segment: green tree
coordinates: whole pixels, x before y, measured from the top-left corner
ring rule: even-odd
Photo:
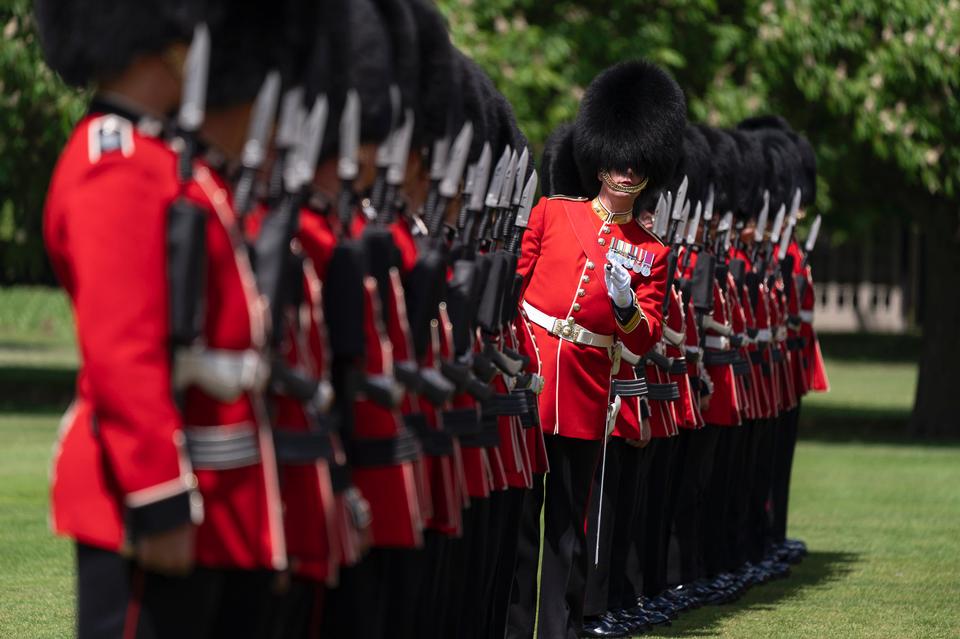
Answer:
[[[856,234],[897,215],[920,222],[926,239],[924,341],[912,429],[919,435],[960,434],[960,425],[952,399],[952,369],[960,357],[960,297],[952,287],[960,278],[960,211],[954,199],[960,185],[960,110],[957,103],[960,63],[960,0],[900,0],[624,0],[614,3],[597,0],[563,0],[548,3],[535,0],[439,0],[449,18],[454,41],[485,67],[515,107],[520,124],[537,146],[554,126],[573,117],[584,86],[601,69],[622,58],[645,56],[670,68],[687,93],[691,119],[730,126],[744,117],[763,112],[779,112],[811,139],[818,151],[820,173],[817,208],[826,214],[829,227],[841,234]]]
[[[58,155],[73,125],[83,112],[85,100],[83,95],[65,86],[43,62],[34,28],[30,0],[10,0],[0,10],[0,27],[4,31],[0,46],[0,283],[51,281],[42,241],[42,207],[49,178]]]

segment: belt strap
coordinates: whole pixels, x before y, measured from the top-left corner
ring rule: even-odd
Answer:
[[[758,365],[760,365],[764,363],[763,355],[762,351],[756,350],[758,351],[750,351],[749,355],[751,363]]]
[[[527,401],[525,393],[521,391],[516,393],[495,394],[481,405],[481,410],[484,415],[501,416],[520,416],[528,411]]]
[[[344,464],[331,464],[329,469],[332,487],[335,494],[341,494],[352,486],[352,479],[349,465]]]
[[[421,455],[421,447],[415,434],[404,427],[396,436],[381,438],[356,438],[352,440],[350,461],[354,466],[361,467],[388,466],[417,460]]]
[[[522,390],[527,396],[527,404],[528,410],[520,416],[520,421],[523,428],[527,429],[529,428],[540,427],[539,411],[538,406],[538,401],[536,393],[532,390]]]
[[[525,314],[530,321],[545,329],[553,335],[561,339],[577,344],[605,348],[611,347],[614,342],[613,336],[594,333],[582,327],[571,319],[563,320],[549,315],[536,308],[524,300],[522,304]]]
[[[421,413],[404,414],[404,422],[407,428],[416,434],[421,444],[424,454],[435,457],[449,456],[453,454],[453,438],[449,432],[432,428],[428,424],[425,416]]]
[[[459,437],[476,434],[480,429],[480,417],[476,408],[461,408],[441,412],[443,427],[444,431],[453,436]]]
[[[674,382],[659,384],[651,383],[647,384],[648,392],[648,399],[658,401],[671,401],[678,400],[680,396],[678,385]]]
[[[779,363],[784,361],[784,353],[779,348],[775,348],[771,350],[771,358],[774,363]]]
[[[794,351],[798,351],[804,348],[806,343],[806,339],[802,336],[795,337],[787,337],[787,346],[789,350]]]
[[[480,427],[479,431],[472,434],[466,435],[459,437],[460,444],[467,448],[494,448],[499,447],[500,441],[497,420],[496,416],[488,414],[481,414]]]
[[[670,370],[670,374],[678,375],[682,375],[687,374],[688,370],[686,357],[680,356],[673,359]]]
[[[720,366],[733,364],[733,362],[738,358],[736,351],[718,351],[708,350],[704,352],[703,361],[704,365],[711,366]]]
[[[704,346],[707,348],[719,350],[728,350],[730,346],[730,342],[729,338],[722,336],[717,336],[709,335],[704,337]]]
[[[800,320],[804,323],[811,324],[813,323],[814,316],[814,312],[811,310],[800,310],[799,315]]]
[[[732,366],[734,374],[738,376],[749,376],[752,370],[750,364],[745,359],[741,358],[737,358],[732,362]]]
[[[195,468],[205,470],[226,470],[250,466],[260,462],[260,454],[255,427],[251,422],[237,425],[225,426],[199,426],[185,427],[183,430],[190,459]]]
[[[273,438],[276,457],[278,462],[283,465],[307,465],[315,463],[319,460],[332,460],[334,456],[334,450],[331,443],[329,433],[313,431],[294,431],[276,427],[273,431]]]
[[[644,378],[623,380],[621,379],[613,379],[611,386],[611,391],[614,396],[629,397],[642,397],[648,395],[648,384]]]

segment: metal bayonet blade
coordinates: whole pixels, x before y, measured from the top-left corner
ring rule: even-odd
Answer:
[[[709,219],[707,212],[709,211],[711,215],[715,204],[715,189],[713,184],[710,184],[706,201],[703,208],[704,214],[705,219]]]
[[[733,215],[731,211],[727,211],[724,215],[719,224],[718,229],[718,233],[724,233],[723,249],[725,253],[729,251],[730,245],[730,233],[732,226]]]
[[[519,209],[515,221],[515,226],[525,228],[528,226],[530,214],[533,206],[533,202],[538,184],[538,176],[535,169],[531,174],[522,192],[519,204]]]
[[[794,227],[793,221],[788,221],[787,227],[783,233],[781,238],[777,255],[777,259],[781,261],[785,259]]]
[[[192,133],[197,131],[203,123],[205,112],[210,56],[210,34],[206,23],[198,23],[195,28],[192,41],[184,64],[182,101],[178,116],[178,125],[183,131]]]
[[[455,196],[459,187],[467,161],[473,136],[473,126],[471,122],[466,122],[457,136],[450,150],[448,163],[439,188],[439,193],[444,197],[450,199]]]
[[[361,105],[358,92],[354,89],[350,89],[347,93],[345,102],[339,125],[339,153],[337,169],[337,176],[344,181],[354,181],[358,175],[359,169],[360,112]]]
[[[689,181],[687,176],[685,175],[678,189],[677,195],[671,212],[671,219],[675,220],[679,220],[681,216],[683,207],[686,203],[686,195],[688,188]]]
[[[485,206],[492,208],[498,206],[500,194],[502,190],[504,176],[511,157],[511,150],[509,145],[505,147],[503,152],[494,169],[493,174],[487,189],[486,197],[484,201]]]
[[[447,157],[450,149],[450,138],[448,134],[434,141],[431,152],[431,162],[429,172],[430,181],[438,182],[443,179],[445,170],[448,163]]]
[[[476,164],[476,168],[471,192],[471,196],[468,205],[468,210],[476,212],[482,210],[490,173],[490,167],[492,160],[492,152],[489,143],[485,142],[479,159]]]
[[[320,95],[316,99],[306,122],[305,131],[302,174],[305,183],[312,181],[315,173],[325,133],[329,111],[329,104],[326,95]]]
[[[764,190],[763,197],[764,203],[758,217],[754,233],[754,241],[759,242],[763,241],[768,221],[770,196],[769,191]]]
[[[666,200],[662,191],[658,197],[658,200],[654,210],[655,219],[662,215],[666,207]]]
[[[782,203],[776,215],[771,232],[771,242],[775,243],[779,242],[780,237],[783,226],[785,215],[785,207]]]
[[[406,171],[412,139],[414,124],[414,114],[413,109],[405,109],[403,123],[396,133],[392,149],[391,157],[386,178],[387,183],[393,186],[401,186],[406,178]]]
[[[817,239],[820,231],[822,219],[822,215],[817,215],[808,234],[805,245],[805,250],[808,254],[812,252],[816,245]]]
[[[688,200],[685,204],[681,212],[681,216],[674,232],[674,237],[670,239],[673,244],[678,244],[682,242],[687,222],[689,218],[691,206],[691,202]],[[701,203],[697,202],[697,210],[699,211],[701,207]]]
[[[505,173],[502,188],[498,202],[498,208],[507,208],[511,205],[512,199],[512,194],[515,183],[515,176],[519,160],[519,157],[516,151],[513,151]]]
[[[691,245],[695,243],[698,230],[702,214],[702,208],[699,202],[695,211],[693,219],[690,222],[686,238],[686,244]]]
[[[282,149],[291,149],[297,145],[301,131],[302,125],[301,118],[306,117],[302,107],[303,93],[303,87],[293,87],[285,92],[282,99],[280,116],[275,141],[276,147]]]
[[[270,132],[270,128],[275,120],[279,97],[281,82],[280,72],[274,70],[268,73],[259,92],[253,107],[246,141],[243,148],[241,161],[243,166],[253,170],[260,167],[266,158],[266,142]]]
[[[305,148],[301,142],[290,146],[284,159],[283,172],[284,189],[290,193],[296,192],[300,187],[302,168],[305,161],[303,156]],[[302,105],[298,102],[293,110],[289,115],[291,132],[295,140],[302,141],[306,133],[306,123],[307,115]]]
[[[666,205],[661,215],[655,215],[653,230],[654,234],[663,239],[666,233],[670,215],[670,208],[673,201],[672,193],[668,192],[666,200]]]
[[[525,181],[527,178],[527,171],[529,164],[530,156],[528,147],[524,147],[523,151],[520,157],[516,171],[516,182],[513,190],[512,203],[513,208],[519,206]]]
[[[790,222],[795,226],[797,221],[797,216],[799,211],[801,200],[801,191],[798,187],[795,191],[790,210],[789,217]]]

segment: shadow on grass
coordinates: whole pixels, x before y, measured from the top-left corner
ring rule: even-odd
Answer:
[[[792,567],[792,574],[787,578],[754,587],[735,603],[721,606],[708,606],[684,613],[668,628],[657,628],[653,633],[643,636],[666,637],[713,637],[721,635],[721,626],[724,619],[749,611],[774,612],[777,606],[785,601],[798,596],[805,590],[822,587],[847,577],[861,560],[859,553],[839,552],[811,552],[799,565]]]
[[[835,406],[823,407],[805,405],[801,407],[798,435],[801,441],[811,441],[821,443],[861,443],[906,446],[928,446],[932,445],[952,447],[960,447],[960,439],[956,438],[918,438],[910,434],[908,426],[910,413],[906,411],[891,411],[887,409],[872,409],[860,406],[854,407]]]
[[[0,412],[50,412],[63,411],[72,399],[75,391],[76,369],[60,367],[3,366],[0,370]]]

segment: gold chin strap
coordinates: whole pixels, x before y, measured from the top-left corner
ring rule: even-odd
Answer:
[[[648,183],[648,178],[645,177],[639,184],[632,186],[623,186],[615,183],[606,169],[602,169],[600,173],[601,178],[608,188],[617,192],[629,194],[638,194],[645,189]]]

